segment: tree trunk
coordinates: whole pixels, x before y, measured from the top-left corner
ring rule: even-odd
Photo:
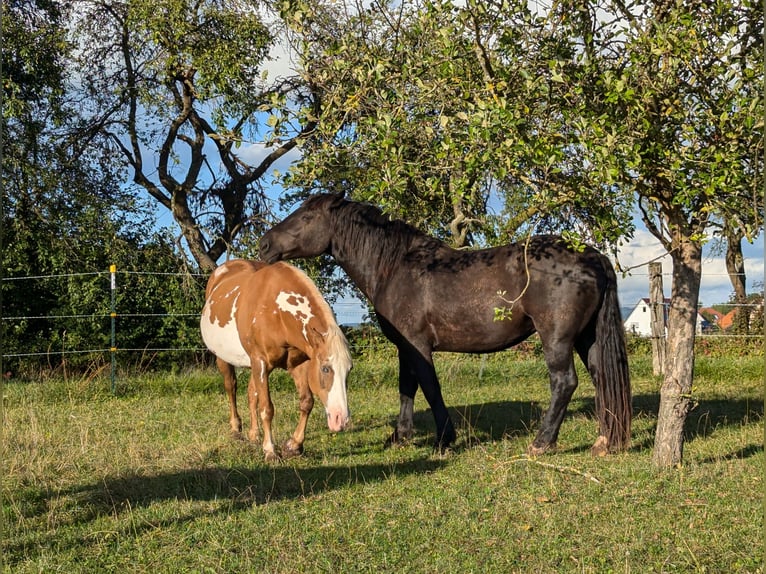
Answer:
[[[701,260],[702,252],[700,243],[687,239],[680,239],[676,248],[672,251],[673,263],[672,291],[668,322],[667,353],[664,368],[664,379],[660,391],[660,400],[653,456],[653,464],[658,467],[665,468],[681,464],[683,457],[684,426],[687,415],[693,406],[691,394],[693,380],[695,331],[701,274]]]
[[[171,210],[174,218],[181,230],[190,252],[199,265],[204,272],[212,272],[217,266],[216,261],[212,258],[205,245],[205,238],[201,231],[198,223],[188,206],[188,197],[185,191],[176,190],[172,196],[172,205]]]

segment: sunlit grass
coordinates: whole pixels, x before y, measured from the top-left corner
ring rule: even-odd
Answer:
[[[421,394],[416,398],[417,435],[411,446],[383,449],[398,409],[396,362],[391,356],[356,361],[348,391],[353,421],[350,431],[332,435],[317,414],[310,420],[304,457],[275,465],[265,465],[260,447],[229,438],[226,402],[215,371],[121,377],[116,396],[104,379],[6,383],[4,390],[3,516],[6,524],[1,550],[7,572],[419,572],[762,572],[763,480],[763,357],[699,358],[694,393],[697,406],[688,417],[683,467],[666,471],[653,470],[650,462],[659,386],[646,356],[632,359],[635,405],[633,448],[627,453],[594,460],[587,452],[596,435],[592,386],[585,372],[561,430],[559,452],[532,460],[523,456],[549,398],[547,372],[540,358],[507,354],[487,358],[461,355],[437,355],[437,363],[447,404],[459,429],[455,450],[444,456],[432,453],[433,421]],[[297,418],[297,398],[291,381],[281,374],[273,383],[277,440],[287,439]]]

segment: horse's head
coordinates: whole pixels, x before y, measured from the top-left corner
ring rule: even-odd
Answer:
[[[308,335],[314,350],[314,356],[311,362],[311,371],[308,376],[310,389],[313,394],[319,397],[325,407],[328,427],[331,431],[336,432],[343,430],[349,422],[349,410],[347,400],[347,376],[352,366],[351,357],[346,340],[341,330],[337,327],[333,327],[328,333],[320,333],[315,330]]]
[[[329,207],[336,201],[343,201],[341,196],[329,194],[315,195],[308,199],[296,210],[281,222],[265,233],[260,242],[260,256],[262,260],[271,263],[281,260],[316,256],[328,251],[331,243],[332,231],[328,214]]]

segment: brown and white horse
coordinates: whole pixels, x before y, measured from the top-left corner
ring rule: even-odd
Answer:
[[[257,441],[259,437],[256,407],[263,425],[263,450],[267,461],[277,460],[271,427],[274,409],[269,393],[268,376],[274,368],[285,368],[294,379],[299,396],[300,419],[292,437],[282,446],[282,457],[290,457],[302,453],[307,421],[317,395],[325,406],[329,430],[336,432],[345,429],[349,419],[346,388],[346,379],[352,365],[347,342],[335,319],[329,306],[313,283],[302,271],[286,263],[267,264],[259,261],[233,260],[218,266],[208,281],[200,325],[203,340],[210,351],[216,355],[230,404],[230,421],[232,432],[239,437],[243,426],[236,407],[237,384],[234,367],[249,367],[251,371],[248,389],[250,420],[249,440]]]

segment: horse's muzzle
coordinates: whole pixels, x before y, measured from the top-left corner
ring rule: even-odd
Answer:
[[[271,252],[271,244],[269,240],[263,237],[260,244],[259,249],[259,255],[261,260],[269,264],[275,263],[281,259],[280,254],[275,251]]]
[[[349,417],[347,413],[337,412],[332,413],[328,411],[327,414],[327,420],[328,428],[333,432],[339,432],[344,430],[347,426],[349,421]]]

